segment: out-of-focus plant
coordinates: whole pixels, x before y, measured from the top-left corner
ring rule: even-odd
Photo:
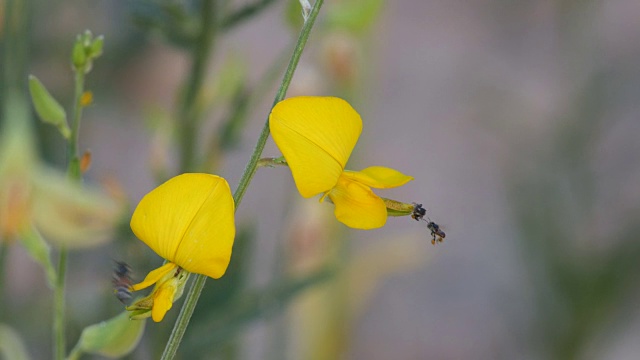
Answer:
[[[79,360],[82,354],[94,354],[104,356],[110,358],[120,358],[130,353],[138,344],[144,332],[146,321],[130,321],[128,312],[125,311],[111,319],[84,328],[78,342],[72,350],[66,360]]]
[[[70,217],[70,210],[62,211],[46,202],[34,202],[34,214],[40,214],[49,220],[43,228],[67,240],[72,244],[82,244],[86,246],[99,244],[101,239],[110,239],[109,230],[115,226],[120,217],[123,207],[113,199],[94,195],[81,188],[82,172],[89,168],[90,156],[83,156],[83,162],[78,151],[79,132],[83,108],[92,103],[92,93],[85,90],[85,77],[93,67],[93,61],[102,55],[104,41],[102,36],[94,37],[88,30],[76,37],[71,53],[71,63],[74,74],[74,99],[72,109],[71,125],[69,126],[64,109],[34,75],[29,76],[29,87],[35,110],[42,121],[56,127],[67,143],[67,179],[57,179],[55,175],[36,177],[45,181],[39,196],[45,199],[52,199],[58,203],[66,204],[77,213],[66,223],[60,219],[52,218],[52,213]],[[56,359],[65,358],[66,348],[65,311],[65,285],[67,254],[69,244],[63,243],[60,248],[54,287],[54,354]],[[92,230],[99,233],[92,233],[84,229],[87,225]],[[34,238],[33,235],[26,238]]]
[[[0,323],[0,354],[4,359],[21,360],[29,360],[30,358],[26,350],[26,347],[21,338],[12,328],[6,325]]]
[[[520,230],[520,243],[532,286],[532,298],[535,310],[532,330],[538,346],[534,351],[549,359],[584,359],[587,350],[597,336],[614,323],[631,295],[639,289],[635,276],[640,270],[640,243],[636,240],[640,225],[633,217],[623,220],[613,231],[599,232],[597,224],[605,220],[599,218],[596,179],[590,169],[594,160],[590,155],[591,150],[600,139],[600,130],[604,117],[598,108],[602,106],[602,90],[606,79],[596,75],[582,90],[573,106],[575,112],[558,122],[557,136],[553,137],[544,151],[539,152],[526,149],[516,153],[516,158],[521,159],[526,155],[528,165],[524,166],[521,162],[509,168],[509,191],[514,219]],[[597,251],[585,248],[587,244],[591,246],[601,244]]]
[[[36,112],[44,122],[55,126],[67,141],[69,158],[67,175],[42,163],[37,157],[26,99],[25,52],[24,44],[27,37],[27,26],[30,7],[21,2],[7,1],[3,9],[10,21],[5,22],[4,72],[2,114],[3,122],[0,147],[0,235],[5,242],[17,237],[37,262],[44,268],[48,280],[54,291],[54,319],[53,324],[54,346],[54,359],[64,359],[66,348],[64,318],[65,306],[64,283],[68,249],[94,247],[110,239],[111,230],[121,218],[123,206],[96,187],[83,186],[80,182],[81,174],[80,159],[77,153],[78,131],[82,108],[90,103],[90,96],[83,90],[84,76],[90,69],[93,60],[102,53],[102,37],[95,38],[88,32],[78,36],[72,51],[71,61],[76,77],[76,95],[74,100],[72,123],[69,127],[64,109],[35,77],[29,77],[29,88]],[[59,258],[56,271],[51,260],[48,240],[59,249]]]
[[[623,205],[608,196],[619,197],[622,191],[610,192],[611,184],[634,181],[619,175],[624,158],[616,158],[613,172],[600,172],[595,170],[602,167],[602,152],[611,128],[628,126],[615,117],[626,107],[637,105],[614,91],[628,74],[622,72],[626,63],[614,57],[603,61],[599,45],[588,31],[575,32],[565,25],[579,23],[581,29],[591,29],[583,22],[591,16],[588,2],[559,5],[552,19],[557,19],[558,47],[567,74],[572,74],[571,91],[558,114],[554,115],[544,132],[530,141],[513,142],[505,139],[513,148],[506,169],[507,187],[512,216],[519,232],[518,243],[528,279],[532,309],[529,332],[525,334],[532,353],[546,359],[576,359],[607,358],[600,352],[603,346],[592,346],[611,340],[611,336],[626,319],[628,306],[635,302],[640,285],[635,276],[640,270],[640,244],[638,240],[640,203],[629,203],[627,209],[619,209]],[[623,143],[615,143],[623,152],[630,153]],[[589,59],[577,70],[574,65],[585,59]],[[638,171],[637,161],[629,163]]]
[[[303,203],[297,202],[287,231],[286,240],[283,244],[285,255],[283,271],[288,276],[304,277],[328,266],[334,268],[334,276],[324,283],[314,287],[295,299],[285,313],[284,321],[287,326],[284,332],[288,346],[286,353],[275,354],[273,358],[312,359],[333,359],[342,357],[350,346],[349,335],[359,318],[367,308],[367,304],[377,289],[384,281],[397,274],[414,271],[426,264],[429,258],[422,235],[410,232],[396,235],[383,241],[370,239],[376,243],[361,252],[353,253],[344,250],[345,236],[331,217],[330,211],[313,203]]]
[[[361,95],[366,93],[366,89],[369,72],[373,67],[369,57],[364,54],[371,52],[372,31],[383,13],[385,1],[381,0],[343,0],[327,3],[324,19],[318,24],[319,46],[312,50],[314,56],[308,63],[307,71],[316,76],[308,76],[315,85],[305,84],[302,80],[293,91],[298,95],[313,95],[317,93],[321,94],[329,89],[333,93],[350,100],[358,100]],[[298,0],[288,0],[285,21],[295,30],[301,22]],[[310,87],[315,93],[307,93]],[[298,92],[299,87],[302,91]]]

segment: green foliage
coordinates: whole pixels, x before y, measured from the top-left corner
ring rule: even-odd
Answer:
[[[614,232],[600,234],[596,231],[583,231],[593,223],[591,216],[596,212],[598,191],[595,177],[591,169],[592,164],[591,151],[602,135],[602,129],[607,118],[603,110],[607,99],[605,91],[611,79],[596,71],[577,93],[567,113],[560,118],[544,151],[532,151],[523,148],[516,158],[527,158],[528,166],[524,168],[520,165],[513,167],[514,172],[509,178],[509,196],[513,209],[512,215],[521,233],[520,238],[526,266],[533,286],[534,322],[532,327],[533,337],[538,343],[538,350],[547,359],[580,359],[586,354],[593,340],[619,316],[625,302],[639,287],[634,275],[640,272],[640,245],[637,241],[637,234],[640,228],[637,222],[624,223]],[[586,248],[584,244],[605,244],[597,251]]]
[[[51,261],[51,246],[46,242],[34,227],[23,233],[20,239],[22,244],[30,255],[37,263],[41,265],[45,272],[48,281],[48,285],[52,288],[55,286],[57,277],[53,263]]]
[[[74,69],[78,72],[88,73],[92,68],[93,60],[97,59],[102,53],[104,42],[104,36],[99,36],[94,39],[91,31],[87,30],[84,33],[77,36],[73,46],[71,59]]]
[[[329,28],[337,30],[342,30],[360,34],[369,30],[378,20],[384,7],[384,0],[344,0],[336,2],[328,9],[326,22]]]
[[[100,355],[111,358],[120,358],[130,353],[138,344],[144,332],[145,328],[146,320],[129,320],[129,313],[126,311],[111,319],[86,327],[82,332],[79,340],[67,360],[72,360],[79,359],[81,354],[91,354]]]
[[[206,348],[217,347],[224,342],[234,338],[248,325],[254,321],[277,315],[286,308],[287,304],[305,291],[329,280],[335,275],[336,269],[332,267],[326,267],[299,279],[282,279],[263,289],[253,290],[246,290],[229,299],[226,303],[219,306],[193,326],[193,331],[197,333],[207,333],[207,337],[197,337],[189,340],[188,347],[197,352]]]
[[[299,0],[288,0],[284,15],[285,22],[293,29],[299,29],[303,25],[304,21],[302,14],[302,9]]]
[[[30,358],[26,350],[26,347],[22,339],[16,331],[12,328],[4,324],[0,324],[0,358],[4,359],[17,360],[29,360]]]
[[[37,114],[43,122],[51,124],[57,128],[65,139],[69,139],[71,132],[68,124],[65,110],[48,91],[42,83],[33,75],[29,75],[29,87],[31,98]]]

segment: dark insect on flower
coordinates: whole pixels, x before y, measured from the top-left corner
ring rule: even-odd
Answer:
[[[432,221],[428,221],[427,227],[431,230],[432,239],[431,243],[435,246],[436,242],[441,243],[445,237],[446,235],[440,228],[440,226]]]
[[[133,282],[130,275],[131,273],[131,269],[129,265],[124,262],[115,261],[115,265],[113,275],[113,280],[112,280],[114,288],[113,292],[120,302],[126,304],[130,300],[132,296],[131,291],[131,286]]]
[[[413,203],[414,207],[413,212],[411,215],[412,218],[417,221],[422,220],[426,214],[426,208],[425,210],[422,206],[422,204],[419,204]]]
[[[421,204],[413,203],[414,207],[413,212],[411,216],[414,220],[418,221],[422,220],[427,222],[427,228],[431,231],[432,241],[431,241],[434,246],[436,243],[442,243],[446,235],[441,229],[439,225],[429,219],[425,220],[424,218],[426,214],[426,210]]]

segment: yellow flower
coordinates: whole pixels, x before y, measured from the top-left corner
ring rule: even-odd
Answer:
[[[132,286],[132,290],[137,291],[156,284],[155,288],[144,304],[137,303],[128,308],[132,310],[152,307],[152,319],[157,322],[161,320],[179,295],[184,272],[202,274],[217,279],[225,273],[230,260],[235,233],[234,216],[234,203],[229,186],[225,179],[214,175],[190,173],[174,177],[150,192],[142,199],[135,210],[131,220],[131,227],[136,236],[167,261],[163,266],[150,272],[142,282]]]
[[[384,201],[372,192],[371,188],[391,188],[404,185],[413,178],[390,168],[373,166],[360,171],[345,170],[345,166],[362,130],[362,121],[358,113],[344,100],[333,97],[293,97],[280,102],[273,108],[269,119],[270,129],[274,140],[290,166],[295,183],[301,195],[308,198],[322,193],[321,202],[327,195],[335,205],[335,215],[339,221],[352,228],[369,229],[381,227],[386,223],[387,213]]]
[[[72,248],[83,248],[99,245],[110,240],[112,231],[123,215],[123,204],[105,193],[102,189],[69,181],[67,175],[42,163],[38,157],[29,118],[28,109],[23,99],[12,94],[8,94],[5,120],[0,134],[0,240],[20,238],[24,240],[34,227],[48,240],[55,244]]]

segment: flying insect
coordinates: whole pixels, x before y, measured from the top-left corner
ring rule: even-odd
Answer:
[[[112,281],[114,289],[113,291],[118,300],[124,304],[126,304],[130,300],[132,296],[131,291],[131,287],[133,283],[131,276],[131,269],[129,265],[125,262],[115,261],[115,265],[113,275],[113,279]]]
[[[427,227],[430,229],[432,238],[431,244],[435,245],[437,241],[437,243],[442,243],[446,235],[440,228],[440,226],[432,221],[429,220]]]

